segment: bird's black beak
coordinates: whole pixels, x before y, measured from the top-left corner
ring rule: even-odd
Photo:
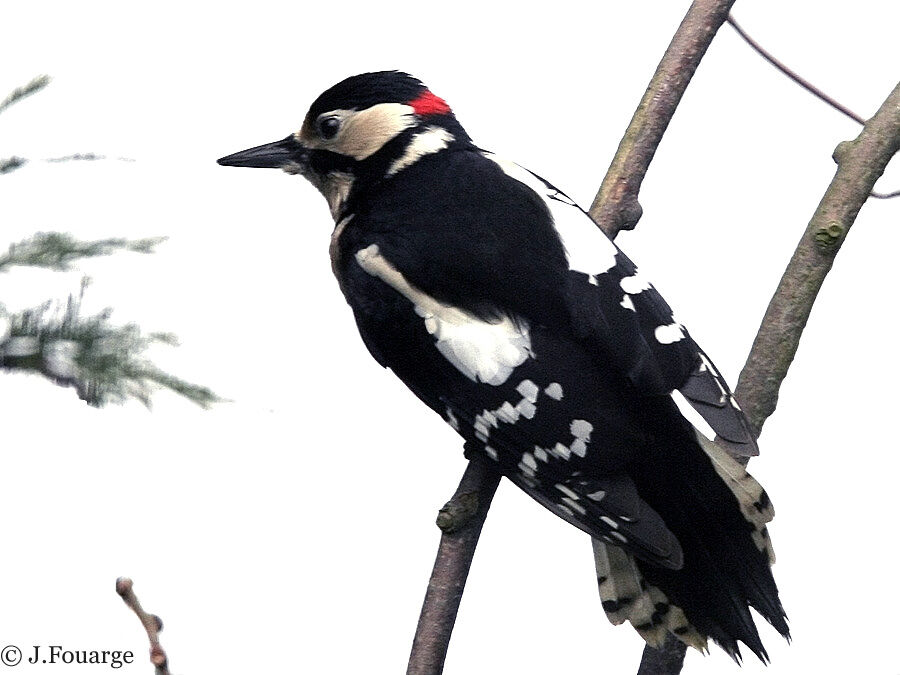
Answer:
[[[305,164],[307,160],[307,150],[291,135],[284,139],[248,149],[223,157],[217,160],[218,165],[259,168],[282,168]]]

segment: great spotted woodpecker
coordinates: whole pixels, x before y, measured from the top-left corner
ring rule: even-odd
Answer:
[[[501,473],[544,506],[591,536],[603,608],[614,625],[629,621],[649,644],[659,646],[668,632],[703,651],[709,637],[739,660],[739,640],[764,661],[768,658],[748,609],[753,607],[787,638],[790,633],[769,564],[775,560],[766,528],[774,513],[764,489],[721,446],[746,457],[757,453],[753,432],[723,378],[638,269],[568,196],[538,176],[475,145],[444,101],[406,73],[392,71],[354,75],[317,97],[299,130],[285,139],[219,158],[221,165],[277,168],[306,177],[327,199],[335,224],[330,249],[333,270],[369,352],[464,437],[466,451],[495,463]],[[721,439],[713,445],[686,420],[673,398],[678,391]]]

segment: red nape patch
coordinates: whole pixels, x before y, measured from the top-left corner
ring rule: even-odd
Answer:
[[[408,103],[414,110],[416,114],[420,116],[449,113],[451,109],[445,101],[431,92],[427,90],[417,98]]]

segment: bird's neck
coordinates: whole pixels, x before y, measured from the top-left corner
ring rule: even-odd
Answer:
[[[445,153],[476,149],[469,136],[453,116],[438,116],[408,130],[388,143],[374,156],[359,165],[353,173],[337,171],[328,174],[319,187],[328,202],[335,224],[354,213],[358,206],[377,192],[386,184],[392,182],[402,176],[413,166],[422,161],[433,161]]]

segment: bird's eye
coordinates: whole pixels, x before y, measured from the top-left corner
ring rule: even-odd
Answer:
[[[322,139],[329,140],[335,137],[341,125],[341,119],[335,116],[329,116],[318,119],[317,126],[318,133]]]

